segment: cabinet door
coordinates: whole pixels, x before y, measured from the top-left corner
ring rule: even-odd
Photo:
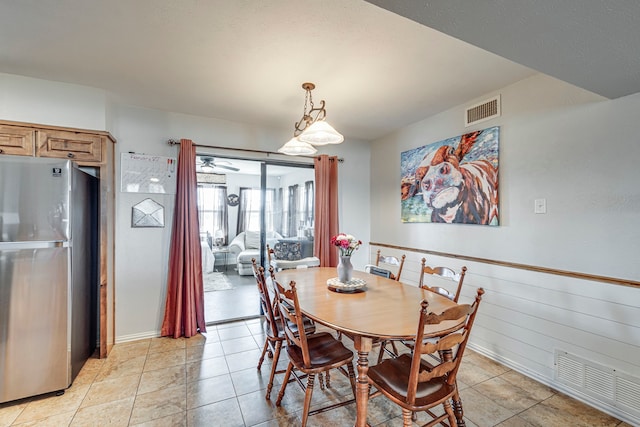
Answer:
[[[44,157],[50,157],[70,159],[80,162],[92,162],[101,163],[103,160],[102,152],[103,142],[103,137],[99,135],[65,131],[49,130],[38,130],[37,156]]]
[[[0,154],[16,155],[33,156],[34,152],[35,138],[35,129],[12,126],[0,125]]]

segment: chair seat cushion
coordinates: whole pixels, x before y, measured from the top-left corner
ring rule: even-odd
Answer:
[[[368,373],[370,383],[379,390],[386,394],[392,396],[399,401],[404,401],[407,393],[408,384],[411,367],[411,355],[404,354],[394,359],[386,359],[380,364],[370,367]],[[446,377],[433,378],[429,381],[418,383],[415,405],[417,407],[423,406],[428,407],[433,406],[433,402],[437,402],[450,396],[455,390],[455,385],[450,385],[446,383]],[[424,362],[421,365],[421,370],[430,370],[434,367],[428,363]]]
[[[324,370],[329,366],[339,366],[353,359],[353,352],[345,347],[341,342],[337,340],[330,334],[326,332],[312,334],[307,336],[307,340],[311,362],[311,367],[305,367],[302,352],[300,348],[296,346],[287,346],[287,350],[289,358],[296,368],[306,371],[311,371],[317,368]]]

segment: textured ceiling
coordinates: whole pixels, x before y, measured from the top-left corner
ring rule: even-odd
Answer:
[[[234,0],[135,0],[0,0],[0,72],[84,85],[103,89],[119,102],[163,110],[229,120],[293,132],[293,124],[301,117],[304,98],[303,81],[315,82],[314,101],[326,100],[329,121],[348,138],[375,139],[396,129],[498,89],[540,71],[610,98],[640,92],[640,2],[629,0],[462,1],[356,0]]]
[[[497,89],[531,75],[531,70],[361,0],[236,0],[134,0],[19,0],[0,0],[0,72],[78,84],[105,89],[119,102],[163,110],[225,119],[292,132],[294,123],[302,114],[304,95],[301,84],[306,81],[315,82],[314,101],[326,100],[328,121],[348,138],[374,139],[401,127]]]
[[[541,72],[573,84],[611,99],[640,92],[640,0],[524,0],[494,1],[443,0],[429,1],[399,0],[366,0],[372,3],[428,26]]]

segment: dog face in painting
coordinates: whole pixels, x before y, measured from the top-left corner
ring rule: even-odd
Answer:
[[[498,213],[498,177],[496,168],[487,160],[476,160],[462,163],[463,158],[471,149],[475,143],[480,131],[463,135],[457,149],[450,146],[442,146],[425,156],[416,170],[414,188],[414,194],[420,189],[424,201],[432,210],[432,222],[490,224]]]

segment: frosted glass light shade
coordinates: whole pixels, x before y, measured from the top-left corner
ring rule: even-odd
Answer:
[[[315,145],[338,144],[344,142],[344,137],[339,133],[330,125],[325,120],[319,120],[310,125],[302,134],[298,136],[298,139],[309,144]]]
[[[277,151],[283,154],[290,155],[311,155],[316,153],[317,151],[314,147],[307,143],[299,140],[298,138],[294,137],[286,143],[279,149]]]

